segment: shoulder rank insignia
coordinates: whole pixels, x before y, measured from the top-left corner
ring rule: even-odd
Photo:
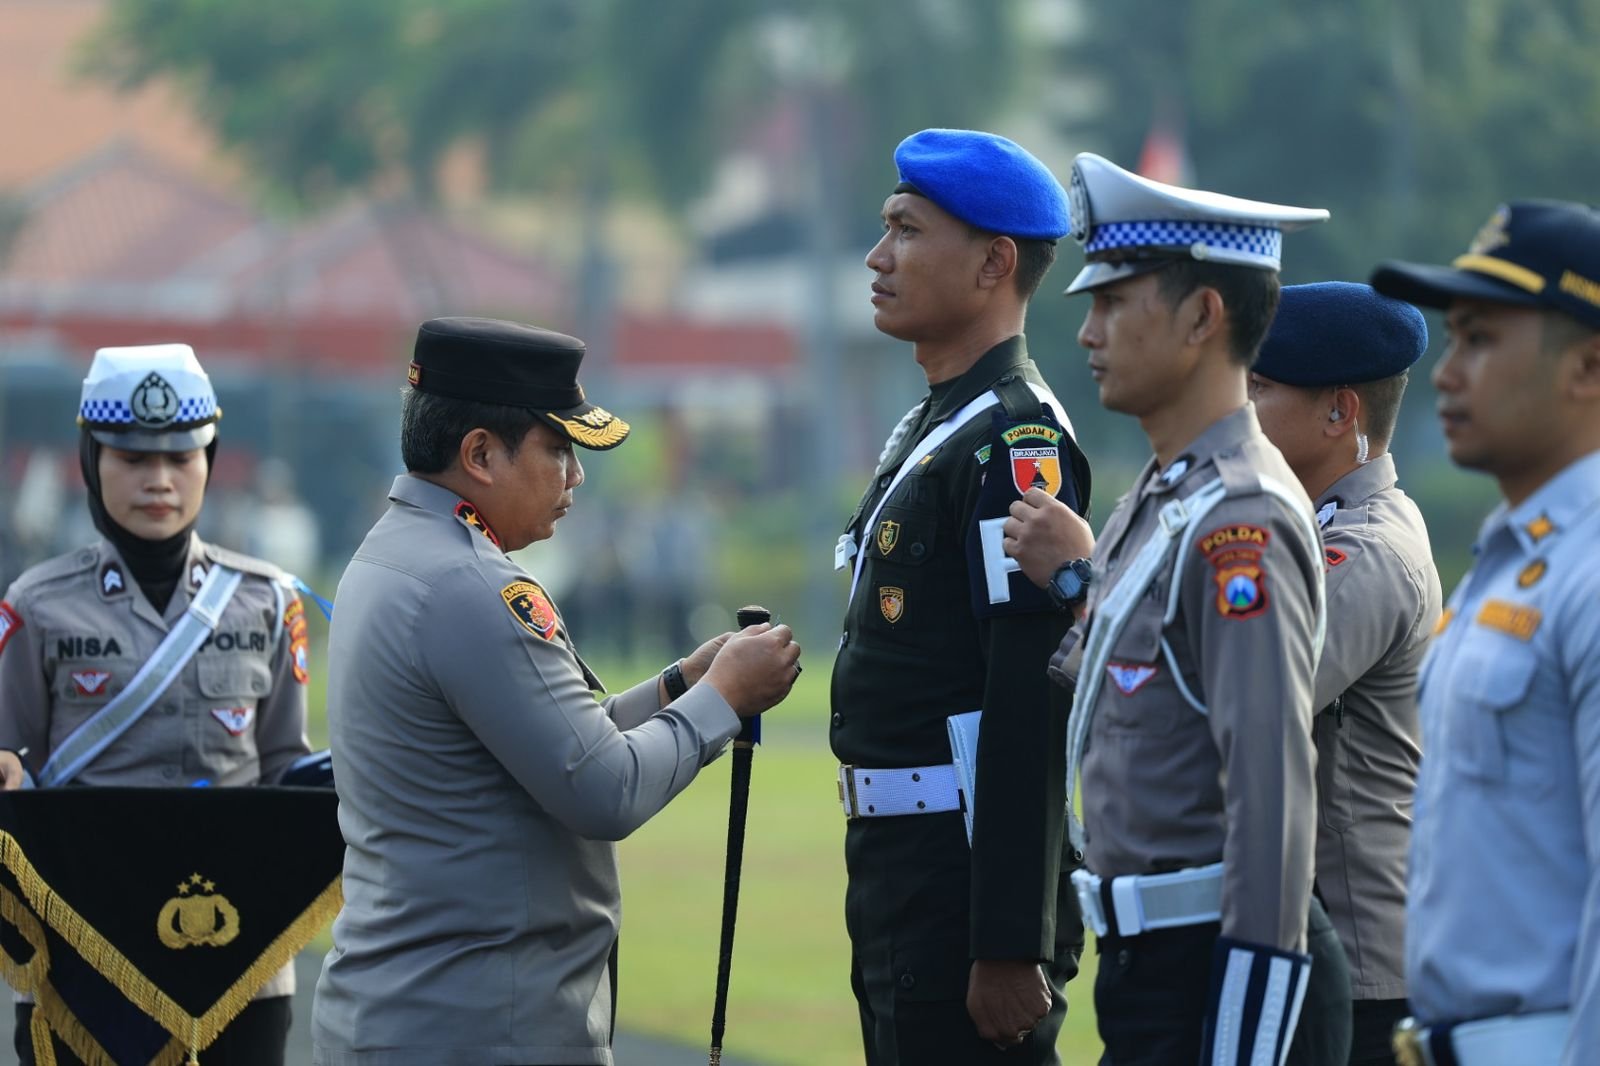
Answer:
[[[1520,588],[1526,589],[1538,582],[1544,575],[1547,569],[1547,563],[1540,558],[1528,564],[1520,573],[1517,580]]]
[[[1531,640],[1542,622],[1542,613],[1538,608],[1492,599],[1484,603],[1476,618],[1478,624],[1504,633],[1524,642]]]
[[[890,555],[897,544],[901,525],[893,520],[885,519],[880,524],[876,534],[876,544],[881,554],[886,557]]]
[[[22,627],[23,621],[9,603],[0,600],[0,651],[3,651],[7,643],[13,634]]]
[[[898,622],[903,616],[905,606],[903,589],[898,587],[879,587],[878,592],[881,612],[886,621],[892,624]]]
[[[508,609],[522,626],[530,632],[546,640],[553,640],[557,629],[557,616],[553,606],[542,588],[535,583],[518,580],[507,585],[502,590],[501,595]]]
[[[1063,484],[1058,450],[1063,431],[1041,423],[1025,423],[1007,429],[1001,435],[1001,439],[1008,449],[1014,486],[1019,494],[1024,494],[1031,488],[1038,487],[1055,497]]]
[[[454,516],[470,529],[479,532],[497,547],[501,546],[500,540],[471,503],[461,500],[454,509]]]
[[[1268,531],[1260,527],[1242,524],[1219,528],[1202,538],[1199,543],[1202,552],[1214,567],[1217,587],[1217,610],[1223,617],[1243,620],[1262,614],[1268,606],[1265,569],[1262,563],[1262,555],[1270,537]]]

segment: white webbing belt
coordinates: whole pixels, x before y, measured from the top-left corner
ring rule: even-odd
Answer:
[[[1521,1015],[1509,1015],[1458,1024],[1449,1030],[1451,1050],[1460,1066],[1504,1066],[1513,1062],[1519,1066],[1557,1066],[1561,1062],[1570,1026],[1569,1011],[1562,1010]],[[1400,1061],[1436,1066],[1431,1047],[1432,1029],[1425,1027],[1397,1030],[1394,1041],[1396,1054]]]
[[[1221,863],[1153,875],[1126,875],[1114,878],[1110,882],[1112,913],[1106,914],[1102,889],[1105,880],[1085,869],[1074,870],[1072,881],[1081,905],[1085,923],[1098,935],[1134,936],[1146,931],[1185,926],[1220,920],[1223,868]]]
[[[885,769],[871,769],[845,765],[839,767],[839,795],[846,819],[898,816],[936,813],[961,809],[955,766],[946,764],[924,767]]]
[[[1157,531],[1144,543],[1119,582],[1095,609],[1078,677],[1069,726],[1066,791],[1069,807],[1068,831],[1072,845],[1080,851],[1086,843],[1082,824],[1070,809],[1099,691],[1103,684],[1112,649],[1147,589],[1168,561],[1180,536],[1225,497],[1226,490],[1220,479],[1212,481],[1186,500],[1174,499],[1161,506]]]
[[[74,731],[54,750],[37,777],[41,788],[67,784],[131,726],[156,702],[209,636],[218,628],[222,613],[241,582],[243,573],[214,563],[188,607],[150,657],[119,694]]]

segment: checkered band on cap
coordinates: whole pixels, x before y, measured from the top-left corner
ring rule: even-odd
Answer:
[[[1282,232],[1278,227],[1223,222],[1174,220],[1170,221],[1129,221],[1097,223],[1084,247],[1085,254],[1143,247],[1186,248],[1204,247],[1206,254],[1195,258],[1210,258],[1222,262],[1245,263],[1277,268],[1281,262]]]
[[[128,403],[118,399],[86,399],[81,402],[79,416],[84,423],[99,425],[133,425],[136,420]],[[215,395],[207,394],[181,399],[177,415],[172,420],[173,426],[212,420],[218,411]]]

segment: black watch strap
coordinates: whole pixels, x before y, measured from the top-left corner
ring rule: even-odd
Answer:
[[[686,694],[689,687],[682,670],[682,659],[671,664],[663,670],[661,675],[668,697],[669,701],[674,701]]]

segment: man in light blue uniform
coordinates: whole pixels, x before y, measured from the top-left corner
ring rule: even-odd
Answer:
[[[1424,748],[1410,862],[1406,970],[1414,1017],[1396,1032],[1401,1062],[1451,1066],[1587,1066],[1600,1062],[1600,616],[1600,239],[1600,211],[1578,204],[1524,200],[1501,206],[1451,268],[1387,262],[1373,274],[1372,285],[1385,294],[1446,310],[1451,344],[1432,374],[1452,461],[1495,477],[1505,500],[1486,520],[1475,547],[1476,563],[1450,600],[1422,673],[1420,713]]]

